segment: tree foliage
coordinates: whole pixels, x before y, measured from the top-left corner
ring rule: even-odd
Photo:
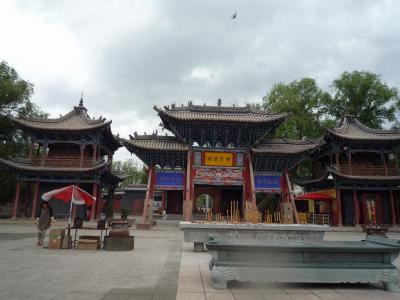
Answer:
[[[308,78],[304,78],[298,81],[294,81],[288,84],[281,83],[274,85],[267,95],[263,99],[263,108],[269,112],[274,113],[284,113],[288,114],[288,118],[286,122],[280,126],[276,133],[278,137],[284,137],[296,139],[302,139],[303,137],[314,138],[321,136],[327,126],[332,124],[323,119],[323,115],[321,108],[323,103],[329,102],[330,98],[329,93],[323,91],[317,84],[314,79]]]
[[[381,128],[385,121],[394,121],[395,117],[396,105],[400,101],[398,89],[394,87],[390,87],[382,81],[379,75],[366,71],[355,71],[351,72],[343,72],[333,83],[334,96],[324,102],[325,109],[325,113],[332,116],[337,119],[346,114],[353,115],[359,119],[361,123],[373,128]]]
[[[114,161],[113,164],[113,169],[120,172],[124,173],[127,177],[120,185],[120,187],[125,187],[130,184],[143,184],[147,183],[147,174],[144,168],[137,163],[137,162],[132,159],[128,159],[128,160],[121,162],[123,161]]]
[[[11,117],[26,117],[47,116],[37,106],[30,101],[33,91],[33,84],[20,78],[16,70],[3,61],[0,64],[0,137],[1,141],[0,146],[0,157],[17,156],[25,156],[29,145],[28,138],[23,135],[19,132],[15,130],[15,127],[11,120]],[[13,174],[4,170],[0,170],[0,180],[2,184],[0,195],[0,203],[6,203],[12,198],[15,190],[15,178]],[[23,189],[22,194],[25,192]]]

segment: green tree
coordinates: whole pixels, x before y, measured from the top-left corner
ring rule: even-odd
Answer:
[[[16,70],[3,61],[0,64],[0,137],[1,141],[0,146],[0,157],[17,156],[25,156],[29,145],[28,138],[16,129],[11,119],[13,117],[27,117],[46,116],[30,99],[33,93],[33,84],[20,78]],[[7,171],[0,169],[0,182],[2,183],[0,189],[0,203],[5,203],[11,200],[15,191],[15,178],[13,174]],[[24,186],[22,193],[28,192]]]
[[[384,121],[394,121],[395,117],[396,106],[400,101],[398,90],[394,87],[390,87],[382,81],[379,75],[366,71],[354,71],[350,73],[346,71],[333,81],[334,98],[327,98],[324,102],[324,112],[332,116],[337,119],[341,118],[344,114],[349,114],[353,115],[359,119],[361,123],[373,128],[381,128]]]
[[[124,173],[127,177],[126,178],[120,185],[120,187],[125,187],[130,184],[143,184],[147,183],[147,174],[145,171],[145,169],[132,159],[128,159],[128,160],[121,162],[123,161],[117,161],[113,162],[113,169],[120,172]]]
[[[311,138],[316,138],[322,135],[326,127],[331,125],[332,121],[325,119],[321,109],[322,103],[327,103],[330,99],[330,95],[319,88],[314,79],[308,78],[304,78],[298,81],[294,81],[288,84],[281,83],[274,85],[263,99],[262,107],[267,111],[271,113],[284,113],[288,114],[288,118],[286,122],[279,127],[276,134],[279,137],[284,137],[296,139],[300,139],[304,137]]]

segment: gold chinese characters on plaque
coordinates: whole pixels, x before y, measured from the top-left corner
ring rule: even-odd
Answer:
[[[204,165],[209,166],[227,166],[225,167],[233,166],[233,153],[225,152],[204,152]]]

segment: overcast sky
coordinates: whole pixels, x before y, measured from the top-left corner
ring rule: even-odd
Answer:
[[[0,0],[0,60],[5,60],[18,71],[21,77],[34,83],[35,93],[32,100],[53,117],[67,113],[78,101],[83,90],[84,103],[92,116],[102,116],[112,120],[112,131],[126,138],[135,131],[148,133],[157,128],[160,121],[152,107],[175,103],[179,105],[191,100],[196,104],[216,104],[218,97],[227,105],[261,101],[262,96],[277,82],[287,82],[307,76],[315,78],[322,88],[329,90],[332,80],[344,71],[368,70],[382,75],[382,79],[390,85],[400,87],[400,1],[319,1],[253,1],[211,0],[151,1],[47,0],[18,1]],[[117,151],[116,159],[124,159],[130,156],[125,149]],[[236,20],[229,18],[236,10]]]

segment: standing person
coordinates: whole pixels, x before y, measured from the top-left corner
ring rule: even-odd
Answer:
[[[34,223],[37,224],[38,234],[38,240],[37,244],[38,246],[42,246],[43,245],[43,241],[45,237],[46,230],[50,228],[52,222],[56,222],[53,216],[53,211],[52,209],[47,202],[42,202],[40,207],[40,211],[35,220]]]

